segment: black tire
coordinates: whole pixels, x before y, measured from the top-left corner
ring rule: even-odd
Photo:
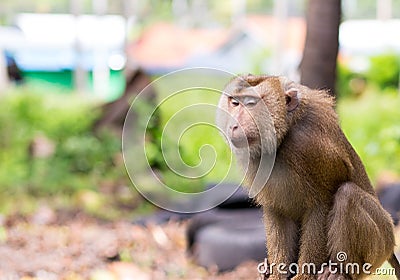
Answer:
[[[188,232],[189,249],[197,263],[203,266],[208,267],[217,266],[219,271],[231,270],[241,263],[250,260],[263,261],[266,256],[266,247],[265,232],[262,220],[262,213],[260,209],[222,210],[217,209],[212,211],[195,216],[189,225]]]
[[[393,221],[395,225],[398,225],[399,221],[400,201],[400,183],[395,183],[387,186],[378,193],[378,196],[381,203],[384,209],[389,212],[392,217]]]

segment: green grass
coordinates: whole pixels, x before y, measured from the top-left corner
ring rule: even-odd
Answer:
[[[115,160],[120,152],[120,138],[106,132],[95,135],[92,131],[92,126],[99,114],[97,101],[91,98],[76,95],[55,94],[57,90],[61,92],[64,90],[56,87],[36,86],[27,85],[10,89],[10,91],[3,93],[0,98],[0,195],[2,203],[0,203],[0,212],[6,213],[12,208],[13,204],[3,203],[10,198],[20,199],[27,196],[38,197],[48,197],[60,195],[71,196],[83,189],[96,190],[104,181],[111,180],[117,182],[121,180],[128,181],[122,164]],[[36,157],[30,152],[32,143],[39,138],[46,138],[54,147],[54,151],[44,157]]]
[[[337,109],[341,119],[341,124],[344,131],[349,140],[363,161],[370,178],[374,181],[382,171],[389,171],[400,172],[400,107],[400,97],[398,93],[394,92],[384,94],[371,89],[358,99],[345,98],[339,101]]]

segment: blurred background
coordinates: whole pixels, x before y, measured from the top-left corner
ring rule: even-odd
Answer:
[[[390,188],[400,188],[400,106],[399,88],[400,66],[400,0],[344,0],[340,1],[306,0],[238,0],[220,1],[198,0],[30,0],[1,0],[0,5],[0,277],[34,279],[123,279],[178,279],[247,279],[256,277],[256,265],[238,268],[226,274],[217,274],[215,270],[201,268],[185,257],[184,223],[144,226],[131,222],[153,213],[157,209],[138,194],[126,174],[121,149],[121,132],[130,101],[152,81],[172,71],[193,67],[211,67],[237,74],[243,73],[285,75],[312,87],[327,88],[336,96],[343,130],[365,163],[368,174],[378,191]],[[146,151],[151,166],[167,184],[184,191],[198,190],[220,180],[230,162],[230,153],[222,138],[207,128],[194,129],[179,145],[180,155],[186,163],[194,167],[199,161],[198,151],[204,144],[211,144],[222,157],[209,175],[193,180],[180,177],[169,170],[160,149],[163,126],[172,115],[183,106],[202,101],[216,104],[219,97],[199,93],[195,97],[188,95],[159,107],[157,117],[147,128]],[[169,93],[170,84],[147,87],[149,102],[156,103]],[[218,76],[206,75],[202,78],[219,88],[227,81]],[[396,190],[391,208],[395,216],[400,208],[400,190]],[[174,134],[164,136],[173,141]],[[146,184],[145,177],[139,184]]]

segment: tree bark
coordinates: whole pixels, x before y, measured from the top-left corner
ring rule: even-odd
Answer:
[[[305,46],[303,54],[303,58],[300,65],[301,83],[311,88],[326,89],[330,90],[331,94],[335,94],[336,71],[337,57],[339,44],[338,40],[340,19],[341,19],[341,0],[309,0],[307,12],[307,32]]]
[[[111,128],[111,129],[122,133],[122,130],[126,117],[131,105],[131,103],[134,99],[141,91],[145,90],[143,99],[148,101],[151,104],[156,102],[156,92],[154,88],[150,85],[151,81],[150,77],[141,69],[137,69],[132,73],[128,75],[126,83],[126,88],[122,96],[116,100],[112,102],[104,104],[101,109],[101,115],[99,119],[95,122],[94,127],[94,131],[98,131],[105,127]]]

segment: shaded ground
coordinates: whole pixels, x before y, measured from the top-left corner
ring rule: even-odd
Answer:
[[[122,279],[133,279],[137,280],[152,279],[257,279],[258,275],[256,271],[257,263],[253,262],[245,263],[233,271],[222,274],[218,274],[198,266],[189,259],[185,252],[184,223],[171,222],[163,226],[153,225],[145,227],[133,225],[128,221],[105,222],[81,213],[67,213],[63,211],[56,212],[46,207],[41,207],[30,217],[14,216],[3,218],[0,222],[0,279],[67,279],[91,279],[95,280]]]

